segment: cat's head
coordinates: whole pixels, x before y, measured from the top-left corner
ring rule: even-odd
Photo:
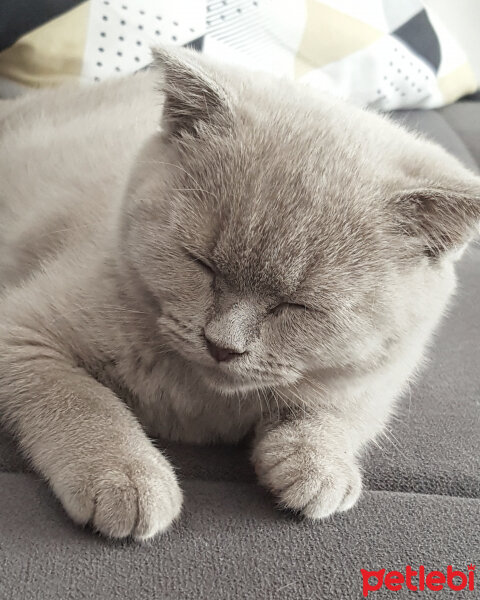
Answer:
[[[380,117],[316,95],[290,83],[265,79],[264,75],[238,74],[185,53],[161,51],[155,55],[164,102],[161,129],[150,139],[139,158],[127,192],[123,236],[123,252],[139,293],[155,313],[159,339],[187,359],[213,387],[225,391],[291,384],[319,368],[331,372],[379,363],[388,355],[397,338],[414,325],[419,312],[436,300],[435,284],[449,255],[469,239],[480,219],[480,186],[476,178],[440,149],[414,137]]]

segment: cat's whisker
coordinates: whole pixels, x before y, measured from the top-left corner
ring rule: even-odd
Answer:
[[[180,170],[185,173],[188,177],[190,177],[197,187],[198,188],[202,188],[196,179],[196,178],[183,167],[180,165],[163,161],[156,161],[156,164],[161,164],[167,166],[171,166]],[[218,197],[212,192],[208,192],[217,200],[218,200]]]
[[[263,397],[265,401],[266,406],[268,407],[270,420],[272,420],[271,405],[269,401],[266,393],[264,388],[260,386],[259,390]]]
[[[404,451],[402,450],[402,446],[399,441],[388,427],[384,427],[386,428],[382,431],[382,434],[390,443],[395,449],[404,459],[408,459],[408,458]]]
[[[289,411],[292,417],[296,418],[296,414],[293,409],[294,407],[295,409],[295,405],[290,398],[284,395],[278,389],[274,391],[282,401],[282,403]]]
[[[277,418],[280,419],[281,415],[280,405],[278,401],[278,397],[274,390],[272,390],[272,393],[275,400],[277,411]]]
[[[69,308],[68,313],[65,315],[61,314],[56,318],[62,318],[66,319],[67,315],[80,312],[84,311],[87,314],[92,310],[100,311],[99,312],[103,317],[107,316],[116,316],[118,319],[118,313],[134,315],[152,316],[143,311],[128,308],[114,305],[103,305],[95,304],[93,305],[83,304],[73,308]]]
[[[376,438],[372,438],[370,441],[370,443],[374,444],[380,451],[383,455],[384,454],[386,453],[385,448],[383,448],[380,444],[378,439]]]
[[[255,396],[257,397],[260,407],[260,414],[263,415],[263,407],[262,400],[260,394],[259,389],[255,389],[257,390],[254,390]]]
[[[61,228],[63,229],[53,230],[47,231],[39,235],[39,239],[62,233],[73,232],[79,230],[89,228],[91,228],[91,225],[92,224],[88,223],[83,225],[78,225],[78,224],[71,227]]]
[[[183,191],[191,192],[200,192],[209,194],[211,193],[207,190],[199,188],[171,188],[173,192],[174,191],[185,192]]]

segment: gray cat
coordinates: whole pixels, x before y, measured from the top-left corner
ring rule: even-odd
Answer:
[[[146,435],[190,442],[235,441],[254,430],[252,460],[260,480],[284,505],[314,519],[352,508],[362,491],[358,457],[363,447],[382,432],[395,401],[421,361],[427,343],[455,287],[454,263],[480,222],[480,181],[439,147],[414,136],[383,118],[289,83],[228,68],[187,52],[158,50],[155,70],[94,87],[41,91],[0,105],[0,286],[0,415],[37,471],[46,478],[70,516],[78,523],[90,523],[107,536],[145,539],[167,528],[181,511],[182,495],[174,470]]]

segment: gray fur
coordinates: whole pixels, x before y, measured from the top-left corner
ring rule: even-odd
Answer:
[[[110,536],[143,539],[165,529],[180,512],[182,495],[173,469],[145,434],[190,442],[235,441],[255,430],[252,459],[261,482],[286,506],[318,519],[353,506],[362,490],[358,459],[363,447],[383,431],[396,399],[421,363],[427,343],[455,287],[454,262],[480,221],[480,181],[441,149],[380,117],[289,83],[234,70],[187,52],[158,50],[155,70],[99,86],[35,92],[20,100],[0,103],[0,287],[0,415],[37,471],[46,478],[72,518]],[[232,360],[217,363],[208,351],[207,342],[236,354]]]

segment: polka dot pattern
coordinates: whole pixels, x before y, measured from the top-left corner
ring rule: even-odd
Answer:
[[[321,43],[318,47],[319,56],[302,55],[305,32],[314,29],[312,23],[308,24],[309,11],[292,10],[293,3],[269,0],[137,0],[90,0],[89,21],[81,77],[94,82],[136,71],[151,63],[151,47],[158,44],[193,45],[210,55],[258,71],[265,71],[292,78],[299,77],[302,81],[319,89],[381,110],[422,107],[431,108],[445,104],[445,93],[449,102],[471,91],[473,85],[464,54],[430,14],[416,14],[411,6],[394,0],[383,0],[363,18],[357,3],[347,3],[336,17],[338,24],[348,17],[350,11],[359,24],[359,31],[366,25],[370,36],[372,27],[378,31],[378,37],[372,36],[372,42],[351,51],[349,44],[343,47],[341,26],[336,44],[336,60],[325,63]],[[430,61],[407,40],[415,39],[410,20],[422,18],[424,22],[428,15],[440,43],[440,64]],[[446,78],[458,72],[462,68],[457,84],[452,87]],[[328,0],[317,0],[323,4],[334,5]],[[395,25],[388,29],[394,14]]]
[[[384,74],[376,91],[378,100],[384,100],[388,98],[390,102],[406,103],[414,105],[420,102],[431,93],[429,82],[436,77],[428,64],[412,55],[402,42],[394,37],[386,38],[382,51],[383,62],[382,66]]]
[[[84,57],[83,77],[95,81],[100,81],[109,77],[123,75],[137,70],[151,63],[151,47],[160,44],[169,44],[184,45],[204,35],[205,31],[206,9],[202,1],[194,2],[190,0],[176,0],[172,2],[157,0],[90,0],[90,9],[87,40]]]

